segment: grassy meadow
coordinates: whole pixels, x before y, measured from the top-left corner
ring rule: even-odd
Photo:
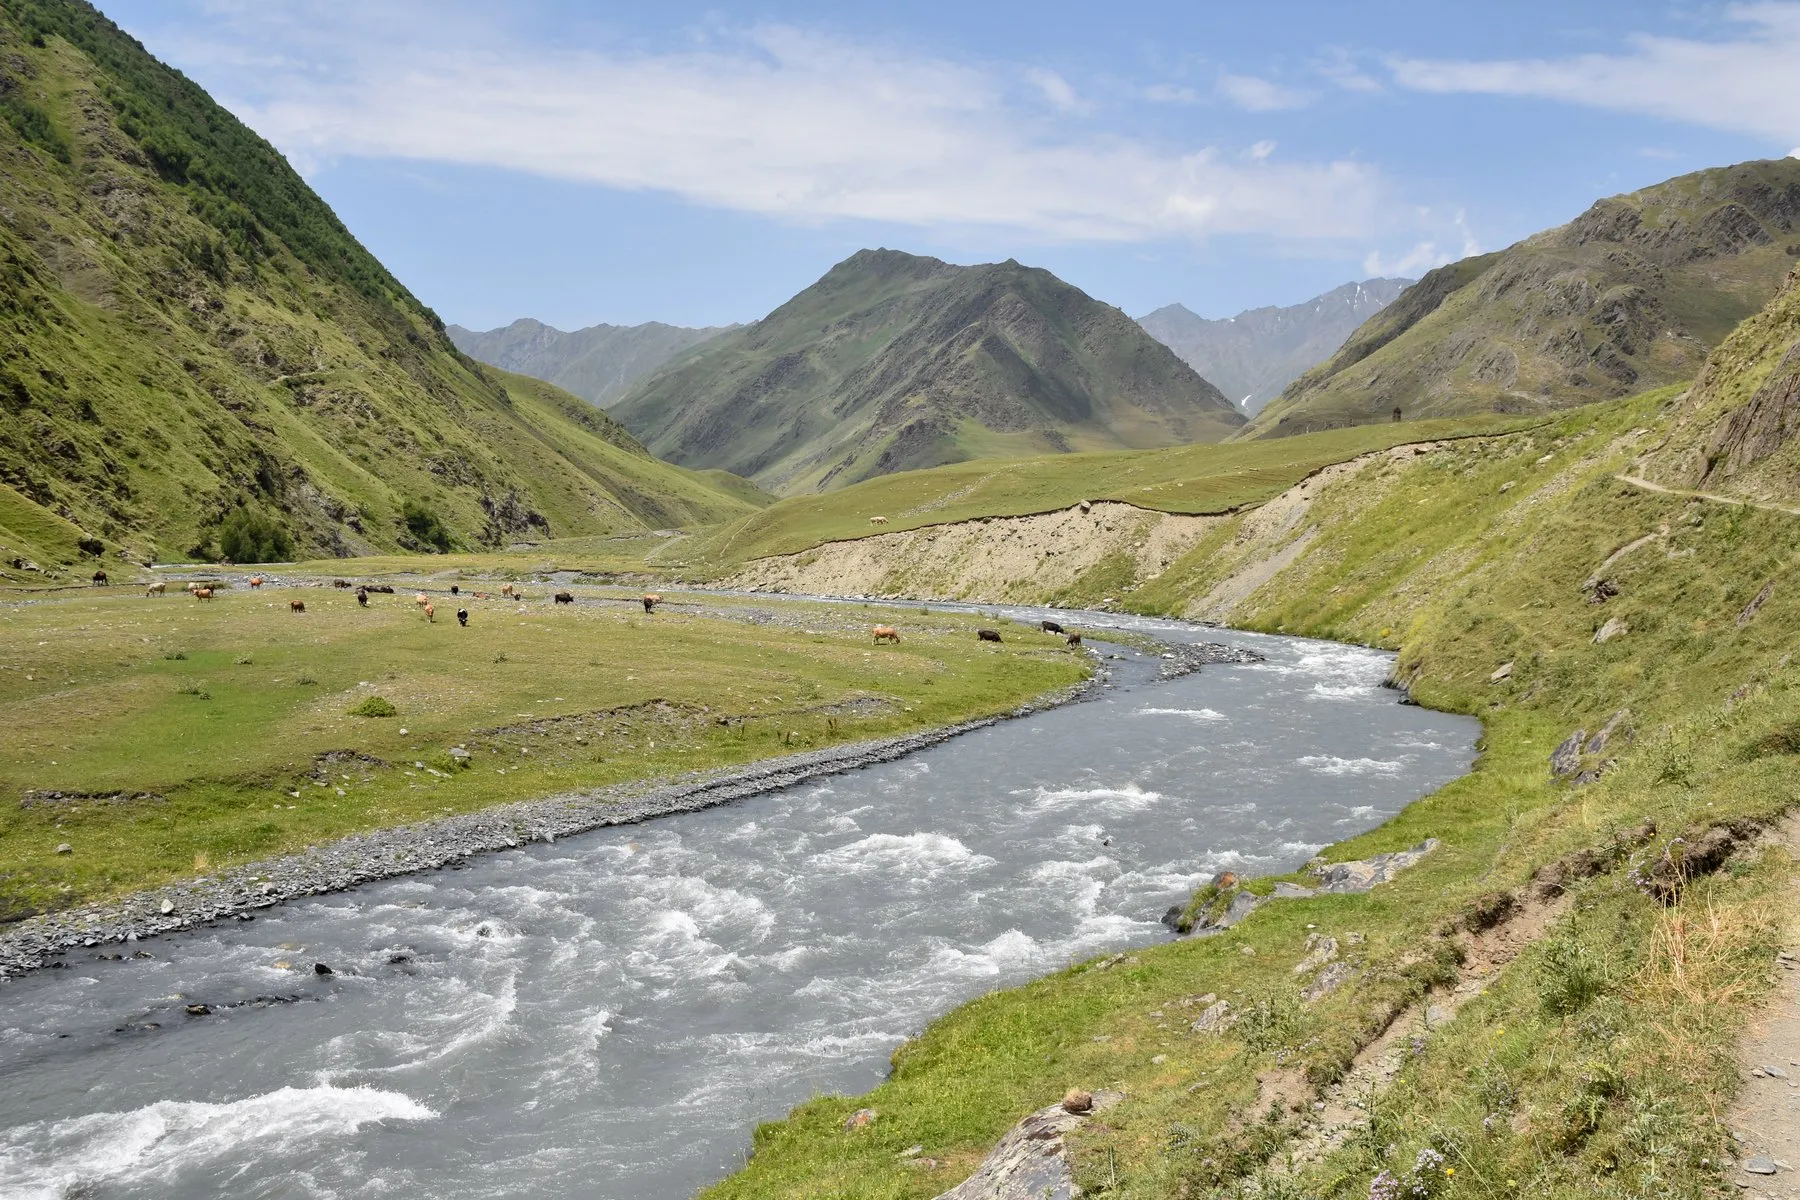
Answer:
[[[832,743],[909,732],[1007,710],[1086,675],[1086,660],[1047,638],[978,645],[970,618],[885,607],[865,609],[773,602],[750,605],[673,598],[647,617],[634,594],[579,587],[577,606],[553,606],[546,586],[530,586],[525,603],[452,597],[433,584],[436,623],[426,622],[407,587],[360,610],[351,592],[320,586],[229,588],[209,602],[116,586],[0,603],[0,918],[85,901],[364,830],[568,790],[679,774]],[[900,646],[871,646],[868,626],[892,622],[905,636]],[[393,705],[391,717],[350,715],[373,696]],[[459,605],[471,613],[466,629],[454,619]]]

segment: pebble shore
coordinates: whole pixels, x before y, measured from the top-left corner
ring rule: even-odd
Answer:
[[[351,836],[305,852],[256,861],[221,873],[143,891],[103,903],[32,917],[0,934],[0,984],[33,970],[56,966],[70,953],[249,916],[285,901],[342,890],[373,881],[452,866],[478,854],[509,849],[592,830],[706,808],[789,787],[808,780],[895,760],[971,731],[1093,696],[1111,684],[1106,655],[1096,655],[1098,669],[1088,680],[1005,714],[917,733],[802,752],[670,780],[644,781],[502,805],[476,812]],[[1174,644],[1161,649],[1160,679],[1177,678],[1210,663],[1257,661],[1255,653],[1213,644]]]

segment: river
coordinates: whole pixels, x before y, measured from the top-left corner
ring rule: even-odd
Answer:
[[[979,730],[902,760],[704,811],[603,830],[268,910],[254,920],[139,942],[147,956],[107,962],[87,951],[0,989],[0,1197],[571,1197],[652,1200],[683,1198],[741,1164],[751,1127],[820,1092],[862,1092],[881,1080],[894,1047],[959,1002],[1099,953],[1164,941],[1159,915],[1215,870],[1288,871],[1329,843],[1371,827],[1469,768],[1478,723],[1408,705],[1380,686],[1389,656],[1353,647],[1078,613],[1177,639],[1248,645],[1267,658],[1158,683],[1155,658],[1125,651],[1101,697]]]

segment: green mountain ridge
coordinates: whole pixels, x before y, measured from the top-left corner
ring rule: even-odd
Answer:
[[[1012,262],[965,267],[891,250],[863,250],[763,319],[704,344],[637,386],[610,410],[655,453],[688,467],[723,467],[782,494],[826,490],[883,474],[981,457],[1009,457],[1076,450],[1143,448],[1222,439],[1244,420],[1224,397],[1118,309],[1099,303],[1047,272]]]
[[[217,554],[219,525],[240,508],[262,513],[284,528],[294,554],[336,555],[601,533],[717,521],[751,507],[731,489],[653,459],[617,422],[557,388],[482,368],[450,345],[437,319],[364,250],[275,150],[90,7],[72,0],[10,0],[0,12],[0,358],[0,575],[27,580],[100,552],[141,560]]]
[[[1800,250],[1800,159],[1750,162],[1693,173],[1632,193],[1600,200],[1574,221],[1494,252],[1435,269],[1359,328],[1329,360],[1297,379],[1257,417],[1247,436],[1282,435],[1389,419],[1396,408],[1409,420],[1481,412],[1531,413],[1612,398],[1692,378],[1720,339],[1767,302]]]
[[[455,346],[471,357],[499,368],[545,380],[605,408],[626,392],[633,383],[692,348],[739,326],[690,328],[650,322],[632,326],[598,325],[565,332],[528,317],[496,329],[477,332],[452,323],[445,330]]]

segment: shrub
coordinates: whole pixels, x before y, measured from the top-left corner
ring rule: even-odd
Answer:
[[[1537,984],[1543,1009],[1552,1015],[1567,1016],[1578,1012],[1603,993],[1607,985],[1605,967],[1598,954],[1571,934],[1564,934],[1546,941],[1542,970]]]
[[[417,541],[442,553],[447,553],[451,548],[451,539],[448,531],[436,514],[418,502],[408,499],[403,503],[402,516],[408,530]]]
[[[347,710],[349,715],[380,718],[397,716],[397,708],[389,701],[379,696],[371,696]]]
[[[242,507],[226,516],[220,527],[218,541],[223,557],[237,563],[258,563],[284,561],[291,557],[293,546],[291,538],[286,530],[266,515]]]

